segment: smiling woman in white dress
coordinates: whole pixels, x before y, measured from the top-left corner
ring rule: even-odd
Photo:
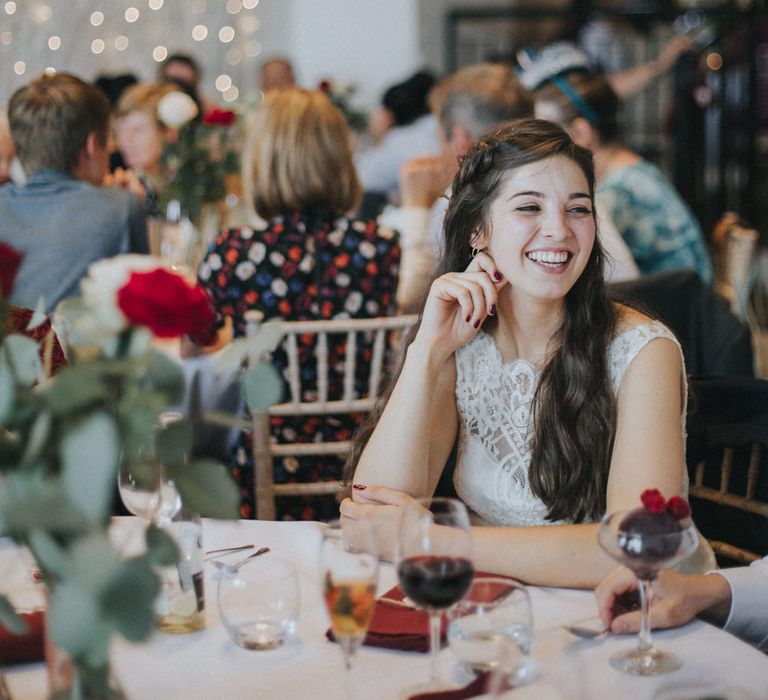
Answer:
[[[399,511],[409,499],[433,493],[454,444],[459,442],[453,484],[481,526],[473,528],[476,569],[508,574],[535,584],[580,587],[594,587],[614,565],[597,543],[597,521],[606,512],[637,507],[642,490],[656,487],[668,497],[687,491],[684,454],[685,378],[681,348],[671,332],[657,321],[609,299],[603,279],[604,256],[596,231],[592,153],[574,143],[561,128],[543,120],[516,120],[483,139],[466,155],[454,180],[444,228],[444,256],[391,391],[358,439],[358,448],[350,461],[354,495],[340,506],[344,517],[374,519],[386,554],[392,558]],[[715,564],[710,550],[704,545],[688,568],[699,572]]]

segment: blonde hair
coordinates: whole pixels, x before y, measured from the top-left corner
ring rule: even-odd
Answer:
[[[114,117],[119,118],[127,116],[130,112],[140,111],[148,114],[155,118],[159,125],[164,126],[158,117],[157,112],[158,103],[165,95],[180,89],[175,83],[163,82],[151,82],[133,85],[123,92],[115,108]]]
[[[362,190],[354,165],[350,132],[344,117],[323,92],[292,87],[269,92],[251,117],[243,158],[243,180],[245,193],[259,216],[268,219],[285,212],[325,209],[339,215],[354,210],[361,200]]]

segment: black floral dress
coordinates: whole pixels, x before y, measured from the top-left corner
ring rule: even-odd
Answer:
[[[394,313],[400,250],[396,233],[387,229],[379,229],[374,221],[336,217],[327,212],[317,211],[308,213],[291,213],[274,218],[264,230],[234,229],[223,231],[209,251],[199,270],[199,280],[210,294],[220,318],[231,317],[236,338],[245,334],[245,312],[254,309],[262,311],[266,320],[277,316],[285,320],[303,320],[375,317]],[[281,443],[348,440],[352,436],[362,417],[337,416],[297,418],[273,417],[271,438]],[[340,478],[343,461],[338,456],[275,459],[274,483],[305,482]],[[327,520],[338,516],[338,504],[334,496],[277,498],[277,519]],[[254,512],[253,469],[249,436],[243,433],[232,455],[231,470],[241,489],[241,518],[251,518]],[[343,386],[342,362],[345,342],[343,336],[329,336],[329,399],[340,398]],[[303,400],[312,400],[317,391],[314,362],[302,363]],[[370,361],[371,344],[359,343],[357,365],[363,370]],[[273,363],[281,374],[287,367],[287,357],[281,347],[273,355]],[[314,351],[311,341],[299,339],[300,359],[308,358]],[[357,384],[361,393],[365,390],[362,370]]]

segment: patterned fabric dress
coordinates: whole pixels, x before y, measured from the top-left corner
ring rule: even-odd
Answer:
[[[712,280],[712,267],[703,234],[694,214],[659,169],[649,162],[643,161],[614,170],[599,185],[597,191],[597,207],[608,215],[630,250],[642,275],[678,269],[694,269],[705,283]]]
[[[334,216],[323,210],[303,214],[293,213],[273,218],[264,230],[232,229],[221,233],[200,267],[199,280],[209,291],[219,316],[232,318],[236,338],[245,334],[245,312],[254,309],[262,311],[266,320],[277,317],[287,320],[304,320],[372,317],[394,313],[400,250],[396,234],[388,229],[379,229],[375,222]],[[338,441],[350,439],[362,417],[335,416],[311,417],[296,419],[275,417],[272,421],[272,438],[278,442]],[[275,483],[307,482],[340,477],[343,460],[331,456],[275,459]],[[338,504],[333,496],[277,498],[277,519],[310,519],[327,520],[338,516]],[[232,456],[231,469],[241,488],[241,518],[254,517],[253,469],[249,435],[243,434]],[[344,377],[340,368],[345,338],[329,336],[329,399],[340,398]],[[303,400],[311,400],[317,391],[314,363],[302,363]],[[362,371],[371,359],[371,344],[360,343],[358,347],[359,392],[365,389]],[[287,367],[287,357],[281,347],[273,355],[273,363],[280,373]],[[315,348],[299,341],[300,359],[310,357]]]

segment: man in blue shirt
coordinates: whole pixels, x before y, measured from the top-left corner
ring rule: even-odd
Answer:
[[[0,239],[24,253],[11,300],[13,304],[35,308],[42,297],[46,311],[52,311],[60,300],[79,293],[79,282],[93,261],[127,252],[148,253],[143,203],[133,193],[101,185],[108,171],[109,150],[110,104],[98,89],[71,75],[60,73],[42,76],[16,91],[11,98],[8,111],[11,133],[18,157],[27,175],[25,186],[9,183],[0,187]]]

